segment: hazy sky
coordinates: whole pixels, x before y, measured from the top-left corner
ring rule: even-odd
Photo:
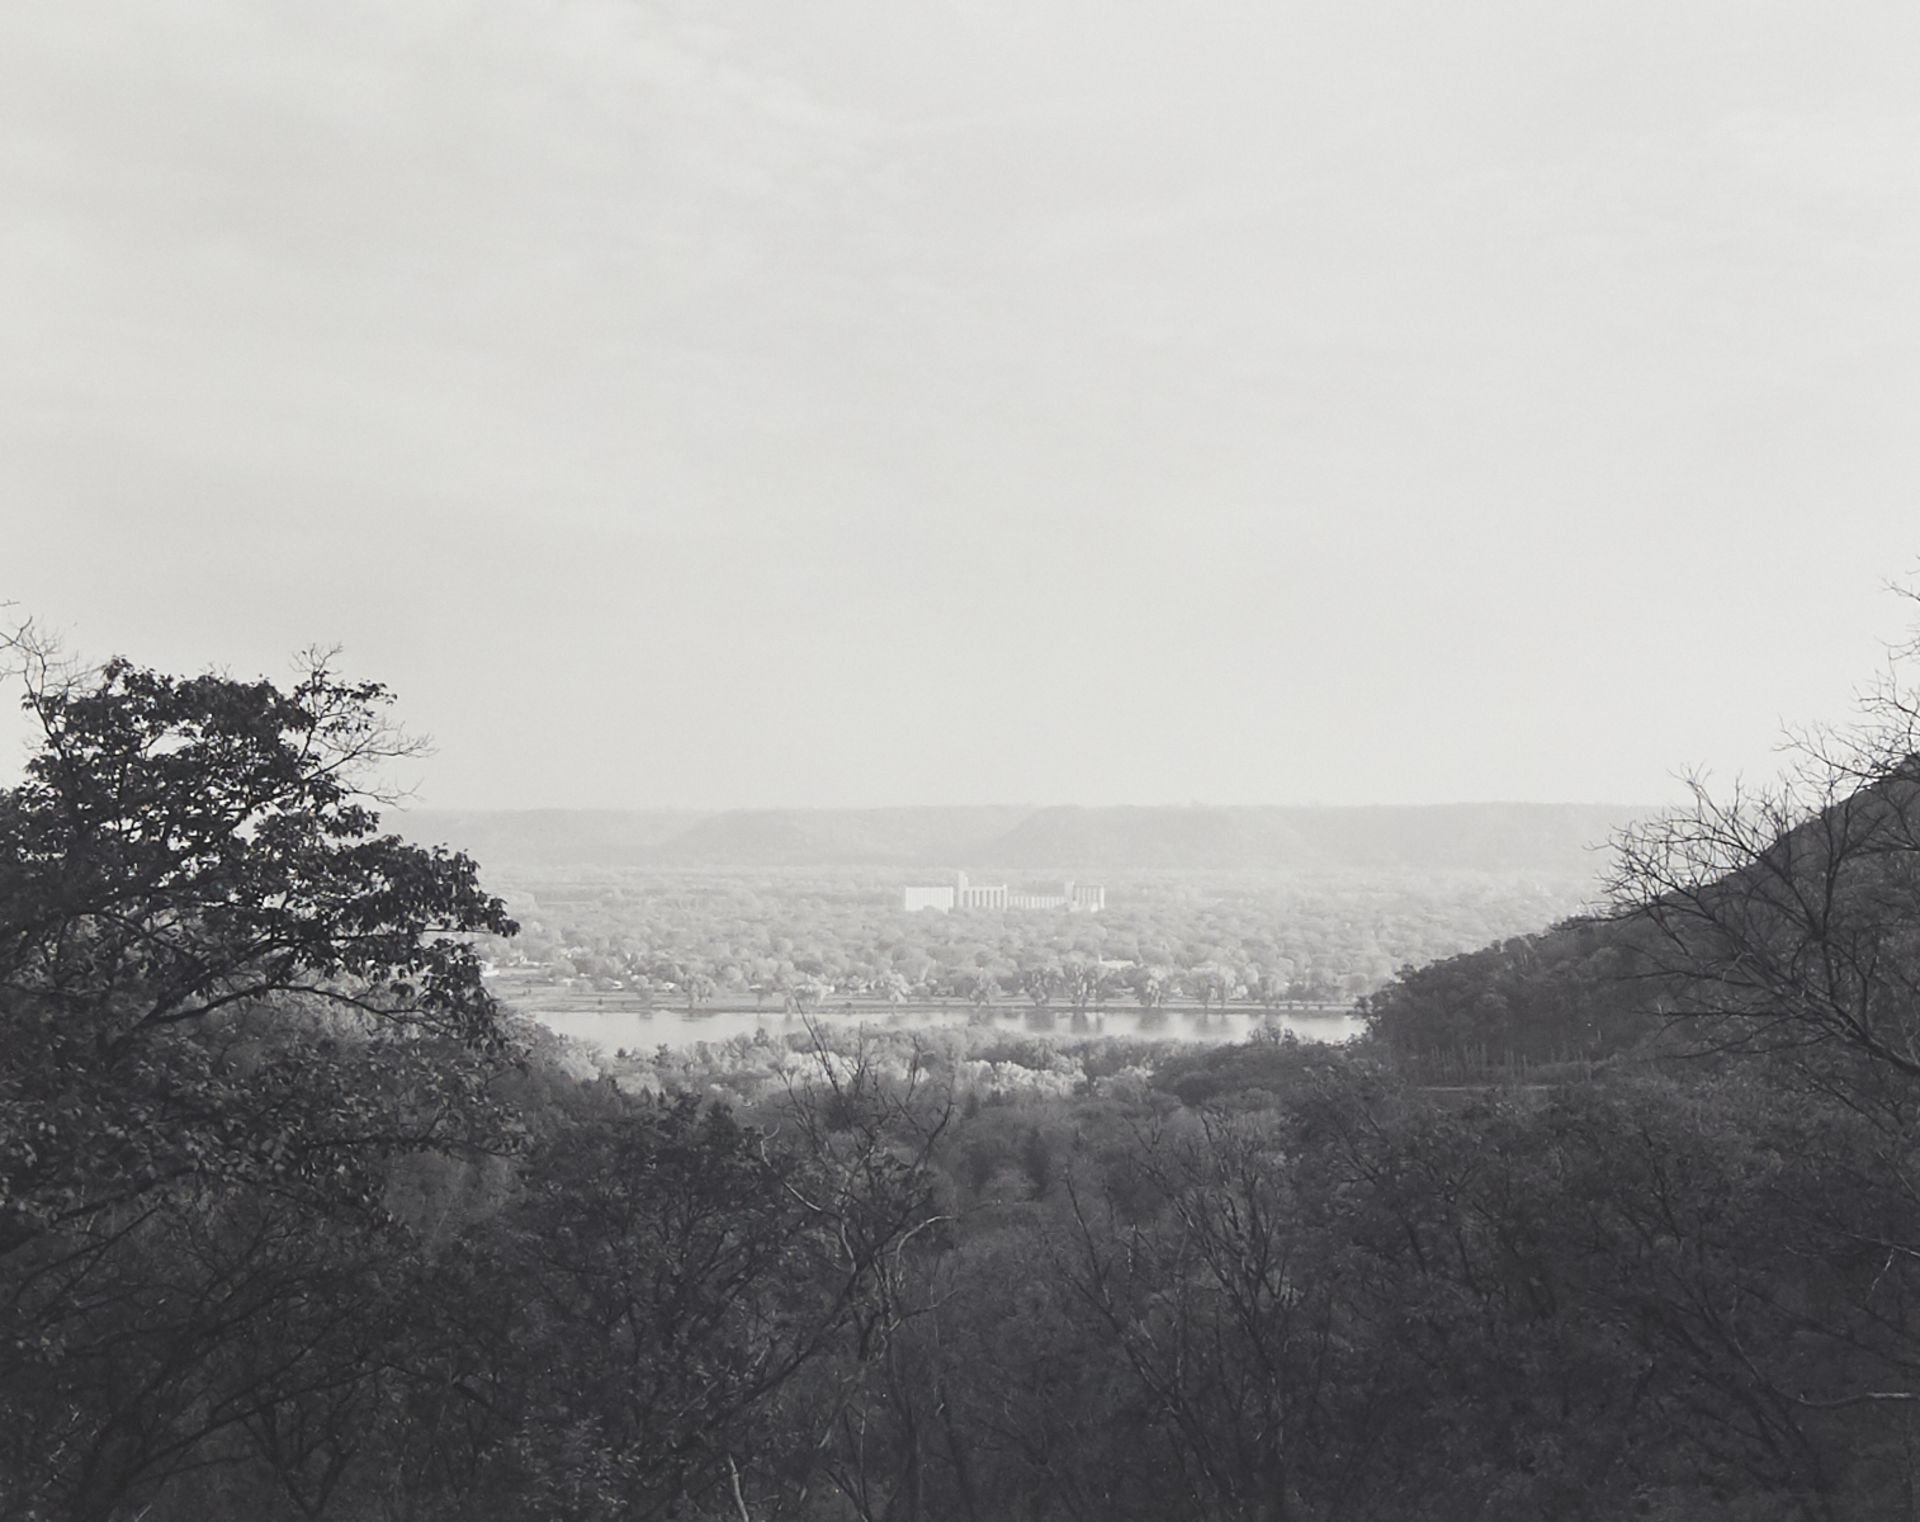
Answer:
[[[300,645],[343,642],[352,673],[386,679],[439,751],[421,774],[424,802],[450,806],[1662,799],[1678,766],[1762,769],[1780,720],[1840,716],[1908,611],[1878,589],[1920,558],[1920,6],[1800,4],[965,0],[703,0],[19,0],[0,9],[0,591],[88,655],[279,674]]]

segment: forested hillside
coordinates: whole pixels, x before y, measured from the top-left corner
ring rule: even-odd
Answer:
[[[1610,914],[1410,973],[1373,1001],[1374,1039],[1333,1049],[1268,1037],[1211,1052],[991,1035],[821,1032],[622,1057],[604,1074],[491,998],[476,951],[516,930],[473,861],[379,832],[378,766],[403,749],[383,690],[314,667],[291,689],[221,677],[174,679],[122,662],[69,678],[17,650],[43,744],[0,809],[0,1515],[26,1522],[398,1522],[1114,1520],[1534,1522],[1539,1518],[1836,1522],[1910,1515],[1920,1475],[1909,1419],[1920,1385],[1920,1148],[1917,1133],[1920,821],[1899,735],[1852,749],[1819,788],[1698,806],[1629,838]],[[1499,1045],[1542,1066],[1503,1087]]]
[[[1880,726],[1862,732],[1851,749],[1812,750],[1782,787],[1718,798],[1697,787],[1693,807],[1622,832],[1609,888],[1613,910],[1415,968],[1364,1001],[1373,1030],[1405,1063],[1504,1064],[1638,1057],[1647,1061],[1763,1054],[1803,1075],[1845,1054],[1866,1056],[1875,1075],[1920,1073],[1920,752],[1905,703],[1882,700]]]
[[[1410,969],[1361,1003],[1375,1037],[1392,1049],[1403,1065],[1433,1072],[1498,1073],[1531,1065],[1606,1060],[1628,1054],[1666,1030],[1657,995],[1647,981],[1647,927],[1628,920],[1581,918]]]

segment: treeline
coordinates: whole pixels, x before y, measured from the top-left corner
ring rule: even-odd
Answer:
[[[600,1075],[490,999],[478,949],[514,929],[467,859],[379,835],[362,770],[399,750],[379,689],[314,669],[291,691],[218,677],[178,681],[122,664],[66,679],[20,650],[45,743],[0,814],[0,1515],[41,1522],[765,1519],[837,1522],[1611,1518],[1855,1519],[1911,1515],[1920,1469],[1911,1416],[1920,1387],[1920,1197],[1915,1129],[1920,817],[1902,772],[1811,808],[1703,809],[1629,842],[1618,913],[1409,978],[1375,1006],[1375,1039],[1337,1050],[1272,1039],[1207,1052],[903,1034],[744,1041]],[[1538,1038],[1542,1055],[1578,1050],[1578,1080],[1509,1085],[1435,1078],[1476,1044]]]
[[[1617,1081],[1450,1107],[1409,1089],[1363,1055],[1273,1042],[1047,1088],[1039,1049],[1026,1081],[988,1090],[902,1041],[876,1049],[791,1053],[790,1090],[749,1109],[561,1079],[537,1057],[494,1097],[512,1123],[494,1152],[391,1150],[359,1195],[295,1165],[295,1185],[200,1175],[163,1209],[61,1234],[62,1252],[11,1256],[9,1335],[40,1335],[5,1380],[8,1514],[76,1518],[812,1518],[1220,1518],[1855,1517],[1899,1514],[1915,1470],[1907,1414],[1894,1399],[1912,1377],[1911,1268],[1877,1244],[1916,1241],[1920,1221],[1874,1127],[1766,1084]]]
[[[1593,880],[1456,872],[1296,876],[1265,874],[1137,874],[1110,885],[1108,911],[1098,915],[1019,911],[911,914],[900,910],[897,885],[872,874],[654,874],[633,872],[591,879],[512,880],[507,895],[521,927],[517,938],[487,948],[505,967],[602,993],[619,991],[662,1002],[793,1004],[803,1009],[837,999],[1004,1001],[1079,1008],[1112,1000],[1149,1006],[1175,1001],[1272,1007],[1288,1001],[1349,1002],[1381,986],[1400,969],[1539,926],[1583,905],[1597,890]]]
[[[1405,971],[1398,979],[1359,1002],[1373,1034],[1392,1048],[1402,1070],[1433,1078],[1521,1073],[1546,1065],[1613,1060],[1641,1047],[1653,1047],[1666,1028],[1652,974],[1648,926],[1628,918],[1580,918]]]

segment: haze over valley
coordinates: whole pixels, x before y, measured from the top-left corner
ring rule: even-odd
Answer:
[[[1624,825],[1658,811],[1652,806],[1525,804],[1334,807],[1003,807],[685,811],[554,810],[465,812],[408,807],[391,813],[388,823],[412,840],[466,849],[499,868],[683,866],[753,867],[867,865],[1121,871],[1161,868],[1302,871],[1399,870],[1533,872],[1557,878],[1598,878],[1611,837]]]
[[[1920,6],[1763,0],[1197,5],[1167,0],[49,0],[0,6],[0,1522],[1915,1522],[1920,1506]]]

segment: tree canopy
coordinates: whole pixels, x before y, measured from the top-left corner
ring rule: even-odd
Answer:
[[[162,1028],[275,994],[299,992],[376,1017],[482,1042],[497,1038],[497,1011],[483,988],[470,936],[513,933],[502,902],[481,890],[470,858],[379,834],[368,772],[413,748],[386,718],[391,696],[379,683],[343,681],[317,656],[291,689],[215,675],[173,679],[118,658],[84,677],[57,677],[42,653],[27,651],[24,698],[42,733],[21,785],[0,794],[0,990],[68,1018],[86,1017],[111,1057]]]
[[[986,1522],[1303,1522],[1740,1517],[1757,1522],[1908,1516],[1920,1487],[1920,1127],[1909,1041],[1920,951],[1913,933],[1910,749],[1854,749],[1815,792],[1698,804],[1627,842],[1618,910],[1407,972],[1368,1005],[1373,1035],[1343,1048],[1279,1038],[1199,1051],[955,1029],[930,1034],[823,1027],[593,1065],[493,1003],[478,958],[514,928],[468,859],[380,834],[378,766],[408,753],[383,691],[311,662],[295,685],[161,676],[123,661],[65,676],[20,650],[42,744],[0,804],[0,1515],[23,1522],[519,1522]],[[1130,990],[1090,948],[1013,964],[1032,1002],[1165,998],[1154,958]],[[1225,998],[1228,962],[1209,952],[1182,969]],[[1005,986],[980,950],[967,963],[986,998]]]

